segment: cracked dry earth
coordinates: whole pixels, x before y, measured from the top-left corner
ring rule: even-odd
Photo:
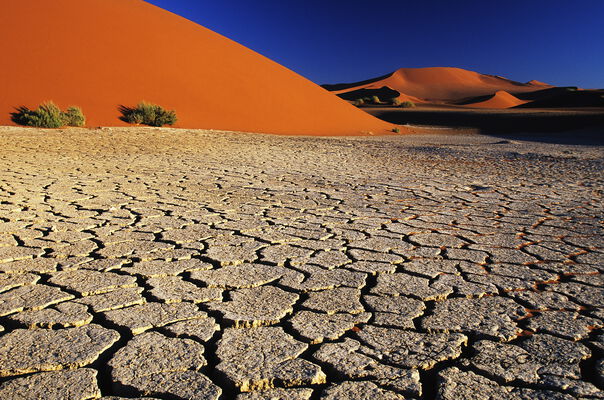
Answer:
[[[603,148],[510,141],[481,136],[399,136],[375,138],[309,138],[155,129],[114,129],[47,131],[0,128],[1,149],[0,236],[0,398],[5,399],[276,399],[604,399],[604,249],[602,237]]]

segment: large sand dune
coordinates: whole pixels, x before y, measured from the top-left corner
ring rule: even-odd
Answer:
[[[386,86],[408,96],[420,98],[427,101],[444,102],[455,101],[472,97],[492,95],[500,91],[505,91],[509,93],[519,93],[535,91],[551,87],[552,86],[535,81],[527,83],[516,82],[502,77],[482,74],[475,72],[457,68],[443,67],[436,67],[432,68],[402,68],[388,75],[375,80],[364,81],[357,84],[325,85],[327,89],[332,90],[337,94],[345,93],[353,90],[378,88]]]
[[[291,134],[358,134],[364,132],[384,133],[389,125],[359,110],[295,73],[264,57],[216,33],[178,16],[139,0],[30,0],[26,1],[4,1],[0,6],[0,44],[3,54],[2,73],[0,77],[0,125],[11,124],[9,113],[19,106],[34,107],[45,100],[52,100],[61,106],[76,105],[82,107],[88,118],[89,125],[124,125],[119,119],[118,105],[133,105],[142,100],[158,103],[178,112],[180,127]]]

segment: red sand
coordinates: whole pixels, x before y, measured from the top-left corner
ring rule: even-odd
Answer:
[[[494,94],[499,91],[514,93],[528,92],[547,88],[551,86],[540,83],[520,83],[496,76],[480,74],[476,72],[456,68],[444,67],[436,67],[432,68],[401,68],[383,80],[336,92],[340,93],[363,88],[370,88],[388,86],[406,95],[420,98],[428,101],[443,102],[467,98]]]
[[[176,110],[179,117],[177,127],[215,129],[286,134],[359,134],[364,132],[385,133],[392,126],[365,113],[288,69],[218,34],[178,16],[139,0],[10,0],[0,4],[0,45],[3,55],[2,73],[0,77],[0,125],[12,124],[9,115],[17,106],[35,107],[43,101],[52,100],[62,107],[78,104],[86,114],[89,126],[120,126],[118,105],[133,106],[141,100],[157,103],[167,108]]]
[[[528,102],[517,98],[511,94],[507,92],[503,91],[497,91],[490,99],[480,102],[473,103],[465,105],[466,107],[475,108],[481,108],[504,109],[514,107],[519,105],[528,103]]]

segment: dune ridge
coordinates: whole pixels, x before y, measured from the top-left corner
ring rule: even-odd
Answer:
[[[122,126],[117,109],[119,105],[131,106],[143,100],[159,104],[178,113],[179,120],[177,127],[288,134],[323,134],[336,135],[386,132],[391,125],[370,116],[297,74],[239,44],[188,20],[140,0],[32,0],[3,2],[0,8],[0,43],[5,59],[0,77],[0,125],[12,125],[9,115],[18,106],[34,107],[43,101],[52,100],[62,107],[78,104],[87,115],[89,126]]]

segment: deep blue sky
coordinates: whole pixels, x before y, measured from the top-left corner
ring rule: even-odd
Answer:
[[[453,66],[489,74],[500,75],[523,82],[534,79],[557,85],[604,89],[604,0],[387,0],[146,0],[152,3],[201,24],[266,56],[318,83],[353,82],[383,75],[401,67]]]

